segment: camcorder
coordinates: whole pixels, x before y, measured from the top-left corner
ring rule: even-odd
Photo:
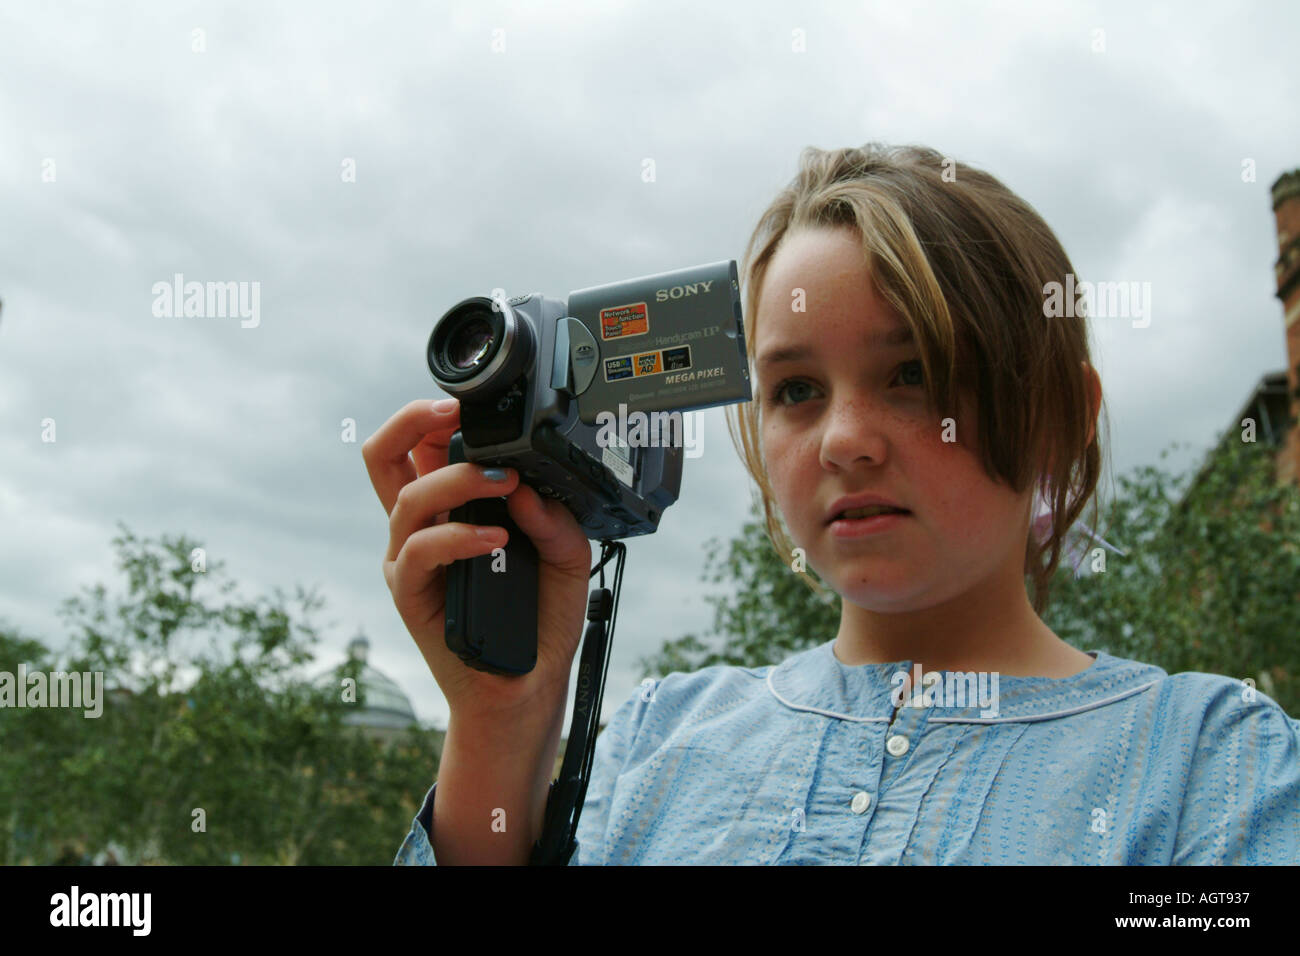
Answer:
[[[572,291],[565,300],[534,294],[467,298],[450,308],[436,322],[427,344],[427,364],[438,386],[460,401],[461,428],[451,439],[449,461],[511,467],[541,495],[564,503],[590,539],[606,542],[655,532],[663,513],[679,496],[683,463],[683,413],[752,399],[736,262],[728,260]],[[474,499],[451,512],[449,520],[506,527],[510,541],[490,554],[453,563],[447,568],[445,641],[467,665],[491,673],[525,675],[535,666],[537,651],[537,553],[532,543],[510,518],[503,498]]]

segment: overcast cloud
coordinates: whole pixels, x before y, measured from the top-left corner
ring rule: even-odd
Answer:
[[[380,569],[388,527],[361,460],[360,443],[409,399],[438,397],[422,353],[433,320],[458,299],[499,288],[564,296],[569,290],[739,256],[759,213],[793,174],[801,148],[916,141],[993,172],[1044,214],[1085,278],[1152,283],[1151,326],[1095,320],[1096,357],[1109,403],[1114,473],[1154,461],[1172,441],[1192,446],[1174,461],[1184,468],[1211,446],[1263,374],[1285,367],[1281,309],[1272,292],[1276,242],[1268,188],[1280,172],[1300,165],[1300,85],[1294,52],[1300,17],[1294,4],[622,3],[210,3],[0,3],[0,256],[0,620],[58,646],[67,639],[56,605],[95,581],[119,587],[110,540],[120,519],[139,535],[188,533],[251,594],[316,584],[328,600],[320,665],[335,663],[359,625],[372,640],[371,661],[406,689],[421,719],[445,727],[446,704],[391,603]],[[749,505],[748,483],[717,408],[703,414],[704,457],[688,461],[681,495],[654,536],[631,541],[605,709],[607,716],[636,688],[635,660],[685,632],[710,633],[713,610],[701,599],[706,540],[737,535]],[[155,318],[152,287],[179,272],[189,280],[259,282],[260,324],[245,329],[238,318]],[[339,438],[344,418],[357,421],[356,443]],[[42,442],[43,420],[56,421],[57,442]],[[641,179],[645,158],[655,161],[655,182]]]

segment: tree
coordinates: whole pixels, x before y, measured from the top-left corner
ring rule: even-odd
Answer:
[[[1216,447],[1196,476],[1172,476],[1150,465],[1119,481],[1122,489],[1106,512],[1107,538],[1129,552],[1122,559],[1107,553],[1105,570],[1078,578],[1063,574],[1055,585],[1047,622],[1063,638],[1078,646],[1154,663],[1169,672],[1198,671],[1252,680],[1290,715],[1300,715],[1300,564],[1300,488],[1275,480],[1274,448],[1266,444],[1241,442],[1230,432]]]
[[[126,596],[110,599],[102,583],[65,602],[62,612],[74,631],[68,651],[59,658],[37,641],[0,629],[0,671],[15,672],[20,661],[35,669],[101,673],[107,700],[98,718],[68,707],[0,711],[0,859],[7,863],[81,862],[110,844],[120,849],[120,862],[340,864],[389,863],[437,766],[435,733],[415,728],[395,746],[376,745],[342,723],[352,704],[298,676],[319,637],[309,618],[324,602],[299,586],[292,603],[277,588],[272,599],[240,600],[219,563],[203,569],[193,540],[163,536],[160,543],[138,539],[125,528],[113,541],[128,584]]]
[[[1125,557],[1093,549],[1083,563],[1089,572],[1077,578],[1068,565],[1057,569],[1044,619],[1058,635],[1077,647],[1156,664],[1170,673],[1198,671],[1251,679],[1291,715],[1300,715],[1300,524],[1300,488],[1274,481],[1273,447],[1236,441],[1229,435],[1220,443],[1186,492],[1190,479],[1148,465],[1118,479],[1119,491],[1102,509],[1101,535],[1126,552]],[[657,654],[639,660],[643,678],[719,664],[752,667],[770,664],[831,639],[838,630],[840,599],[821,603],[773,551],[756,507],[722,559],[717,539],[710,539],[707,580],[732,583],[735,590],[706,598],[715,608],[713,635],[707,640],[691,633],[665,643]]]
[[[723,594],[704,597],[714,608],[714,633],[723,639],[703,641],[693,633],[665,643],[657,654],[638,660],[643,677],[661,676],[676,671],[686,672],[718,664],[752,667],[779,662],[792,653],[822,644],[834,637],[839,627],[840,597],[829,591],[830,600],[822,601],[778,556],[768,538],[756,502],[751,505],[751,519],[743,524],[741,535],[731,541],[724,558],[719,556],[723,546],[715,537],[705,543],[708,551],[706,579],[715,583],[732,582],[735,589]]]

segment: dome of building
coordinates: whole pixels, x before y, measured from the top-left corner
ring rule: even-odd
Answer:
[[[369,641],[359,630],[348,646],[348,659],[359,663],[357,709],[345,716],[344,723],[377,731],[400,731],[419,723],[408,698],[395,682],[367,662]],[[314,680],[315,686],[333,691],[340,691],[343,667],[329,669]]]

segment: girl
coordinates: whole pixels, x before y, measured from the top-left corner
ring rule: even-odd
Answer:
[[[754,366],[755,400],[727,409],[732,436],[761,494],[769,535],[786,565],[800,555],[843,600],[839,631],[828,641],[772,666],[675,673],[623,703],[600,736],[572,864],[721,864],[1175,864],[1300,862],[1300,725],[1271,700],[1226,677],[1193,673],[1170,676],[1158,667],[1068,646],[1040,619],[1068,534],[1096,489],[1102,456],[1095,426],[1102,402],[1083,317],[1045,317],[1045,287],[1075,272],[1054,234],[1033,209],[990,175],[924,148],[868,145],[860,149],[805,150],[798,175],[764,213],[745,253],[745,332]],[[434,863],[434,844],[464,859],[487,860],[493,838],[465,832],[485,829],[492,797],[508,791],[504,756],[473,785],[467,756],[449,766],[462,797],[446,803],[457,825],[444,824],[432,788],[395,862]],[[513,838],[510,860],[537,834],[549,770],[533,762],[523,801],[532,828]],[[543,538],[558,540],[564,516],[543,509],[522,486],[516,506]],[[480,747],[491,747],[507,730],[478,714]],[[553,703],[545,740],[559,737]],[[1039,498],[1051,508],[1036,534]]]

